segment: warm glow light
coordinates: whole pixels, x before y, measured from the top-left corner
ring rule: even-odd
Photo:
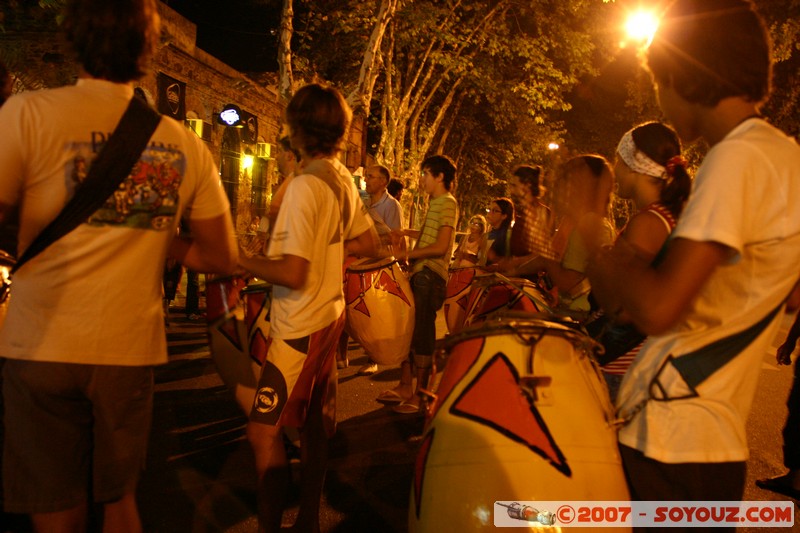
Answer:
[[[552,142],[548,144],[548,149],[552,151],[557,150],[560,148],[559,144],[554,142]]]
[[[625,25],[627,35],[632,39],[647,46],[651,42],[659,24],[659,20],[652,12],[646,11],[638,11],[629,15]]]
[[[254,157],[251,155],[244,155],[241,160],[242,171],[243,170],[248,170],[252,168],[254,160]]]

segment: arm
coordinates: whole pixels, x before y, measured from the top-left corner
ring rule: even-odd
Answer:
[[[353,239],[345,241],[345,255],[354,255],[366,257],[374,257],[380,252],[380,240],[373,225],[370,228],[363,232]]]
[[[293,290],[300,290],[306,282],[310,265],[309,261],[299,256],[286,254],[280,259],[270,259],[254,257],[249,257],[243,253],[239,256],[239,264],[245,269],[259,278],[271,283],[287,287]]]
[[[596,254],[590,264],[587,272],[596,298],[609,313],[614,313],[623,308],[640,331],[648,335],[660,334],[675,324],[687,310],[715,269],[732,254],[732,249],[719,243],[711,241],[695,241],[683,238],[677,238],[672,241],[664,261],[655,269],[636,255],[636,250],[624,241],[619,241],[615,247]]]
[[[230,215],[226,213],[213,218],[189,221],[192,239],[174,238],[168,252],[168,256],[177,260],[190,269],[198,272],[227,274],[231,273],[236,269],[238,254]]]

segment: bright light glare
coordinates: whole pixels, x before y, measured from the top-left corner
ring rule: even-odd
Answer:
[[[658,27],[659,21],[657,17],[652,12],[646,11],[638,11],[630,15],[627,20],[625,27],[628,36],[635,40],[649,46]]]
[[[254,159],[252,155],[244,155],[242,158],[241,162],[241,166],[243,170],[247,170],[251,169],[253,165]]]
[[[552,142],[548,144],[548,149],[552,151],[553,150],[558,150],[560,146],[559,145],[558,143]]]

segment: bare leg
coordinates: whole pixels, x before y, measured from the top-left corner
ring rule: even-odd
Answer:
[[[400,395],[404,402],[414,398],[413,397],[414,393],[412,368],[410,362],[407,360],[401,364],[401,376],[400,381],[397,386],[392,389]]]
[[[328,453],[328,438],[325,430],[322,406],[322,394],[315,390],[310,403],[305,425],[301,433],[301,450],[302,478],[299,510],[294,529],[297,531],[319,533],[319,514],[321,497],[326,473]]]
[[[81,533],[86,531],[87,525],[87,516],[88,510],[86,502],[75,507],[62,511],[50,513],[35,513],[31,515],[31,519],[34,530],[38,533]]]
[[[289,484],[289,468],[282,440],[282,428],[278,426],[272,426],[251,422],[247,423],[247,435],[254,452],[258,481],[257,492],[259,527],[259,532],[266,533],[280,530],[282,515]]]
[[[104,505],[104,510],[103,529],[104,533],[142,533],[142,527],[134,493],[130,493],[125,495],[119,500]]]

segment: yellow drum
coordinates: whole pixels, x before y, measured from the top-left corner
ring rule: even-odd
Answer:
[[[414,323],[414,300],[410,285],[406,277],[393,257],[374,259],[362,259],[347,265],[344,283],[346,306],[346,332],[359,343],[376,363],[384,365],[398,364],[407,358],[413,333]]]
[[[449,270],[448,282],[446,290],[446,297],[444,303],[444,310],[446,323],[449,333],[457,333],[464,325],[471,288],[471,284],[477,275],[483,274],[484,271],[478,267],[468,267],[464,268],[454,268]]]
[[[446,338],[440,346],[450,356],[431,407],[416,462],[409,512],[409,530],[421,532],[494,530],[493,503],[499,500],[528,501],[629,500],[614,428],[612,407],[605,384],[591,353],[599,346],[570,323],[547,320],[522,313],[491,317],[479,326],[466,327],[461,333]]]

